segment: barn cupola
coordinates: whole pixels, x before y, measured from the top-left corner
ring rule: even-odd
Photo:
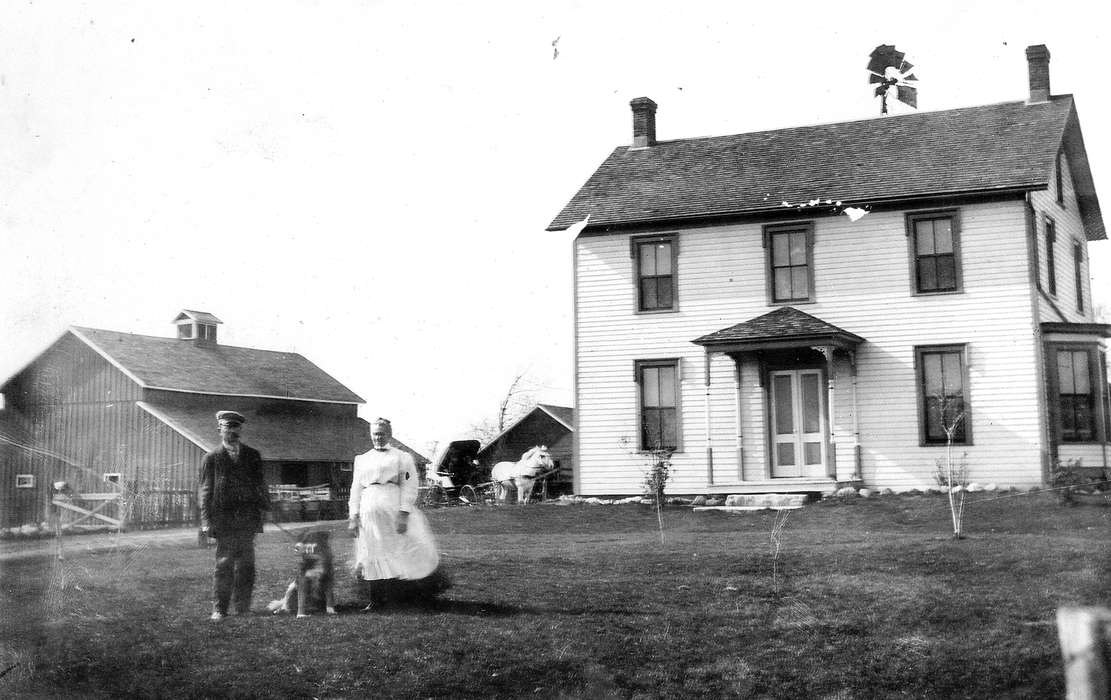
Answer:
[[[201,344],[216,344],[217,336],[217,325],[223,322],[208,312],[187,310],[182,310],[172,321],[177,327],[177,339],[191,340]]]

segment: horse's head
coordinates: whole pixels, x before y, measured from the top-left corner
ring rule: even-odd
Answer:
[[[532,474],[537,474],[554,468],[554,464],[547,446],[535,446],[525,453],[522,458],[522,462]]]

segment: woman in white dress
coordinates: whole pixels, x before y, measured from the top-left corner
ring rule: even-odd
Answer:
[[[413,594],[434,594],[446,587],[445,577],[438,571],[439,557],[428,521],[416,506],[419,476],[411,455],[390,445],[392,428],[388,420],[380,418],[371,423],[372,449],[355,458],[349,505],[349,529],[358,530],[355,545],[355,570],[357,579],[370,583],[365,594],[373,605],[382,602],[383,597],[407,597]],[[400,586],[392,582],[406,582]]]

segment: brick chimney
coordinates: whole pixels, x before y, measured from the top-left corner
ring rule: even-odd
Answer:
[[[633,148],[642,148],[656,145],[656,137],[655,114],[658,104],[646,97],[637,97],[630,102],[633,115]]]
[[[1027,47],[1026,52],[1028,63],[1030,95],[1027,104],[1047,102],[1050,97],[1050,80],[1049,69],[1050,53],[1046,46],[1042,44]]]

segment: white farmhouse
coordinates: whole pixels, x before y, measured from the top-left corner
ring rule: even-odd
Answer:
[[[633,99],[633,144],[615,149],[548,227],[560,231],[590,218],[574,241],[576,494],[638,494],[652,450],[673,451],[669,493],[735,493],[769,491],[829,491],[846,484],[903,490],[932,487],[950,432],[955,456],[966,464],[969,480],[1018,487],[1044,484],[1055,464],[1079,459],[1085,467],[1107,467],[1108,406],[1104,348],[1111,326],[1096,322],[1090,297],[1088,243],[1107,238],[1072,96],[1050,94],[1047,48],[1031,45],[1029,100],[721,137],[656,141],[654,101]]]

